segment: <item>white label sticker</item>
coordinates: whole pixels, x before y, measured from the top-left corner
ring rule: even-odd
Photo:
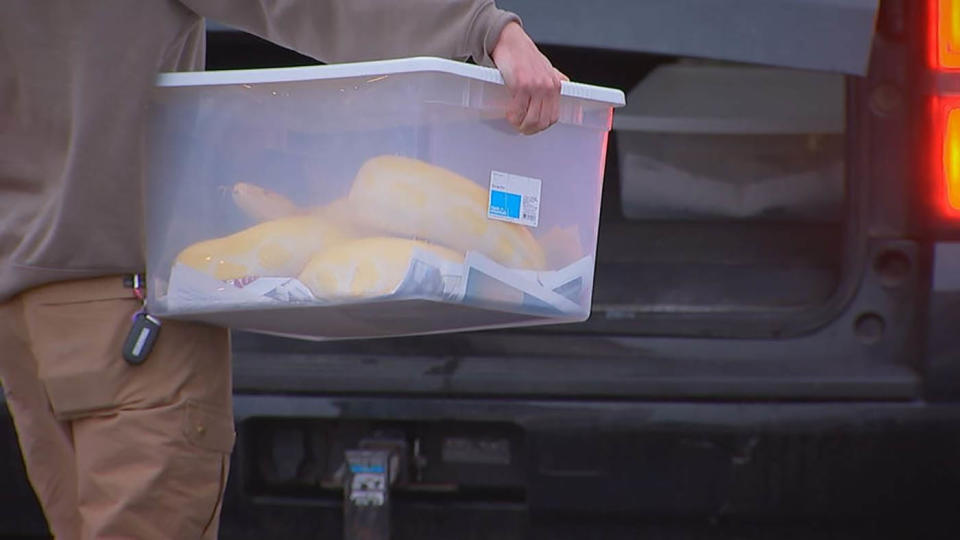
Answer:
[[[541,190],[541,180],[492,170],[490,180],[488,218],[534,227],[538,227]]]
[[[150,332],[150,328],[143,328],[139,335],[132,351],[132,356],[139,357],[142,351]]]

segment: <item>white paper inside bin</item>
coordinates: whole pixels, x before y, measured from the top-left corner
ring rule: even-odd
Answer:
[[[583,282],[584,276],[571,274],[569,268],[573,268],[583,271],[585,266],[580,260],[564,270],[549,272],[524,272],[507,268],[478,253],[469,253],[465,261],[466,273],[464,301],[489,306],[491,298],[499,298],[503,295],[514,294],[518,301],[516,307],[511,309],[510,305],[499,304],[502,308],[527,312],[542,313],[548,315],[573,314],[585,311],[584,307],[569,298],[554,291],[554,287],[563,287],[556,282],[562,274],[567,277],[568,282]],[[587,257],[589,268],[592,272],[592,257]]]
[[[176,265],[171,275],[169,294],[162,299],[171,316],[234,328],[309,339],[334,339],[425,334],[488,327],[521,326],[583,319],[589,311],[582,300],[585,284],[592,280],[593,256],[588,256],[558,271],[543,272],[521,271],[505,267],[478,253],[469,253],[463,265],[454,264],[421,250],[416,250],[402,282],[390,294],[351,301],[329,301],[316,298],[299,280],[291,278],[253,278],[234,283],[223,282],[183,265]]]
[[[593,278],[595,266],[594,257],[586,256],[562,269],[556,271],[540,273],[538,277],[541,284],[548,289],[559,295],[564,297],[581,306],[588,300],[584,295],[590,290],[590,286],[593,282]]]
[[[386,297],[413,297],[436,298],[448,301],[458,301],[462,299],[460,292],[464,274],[463,266],[443,259],[429,252],[417,249],[414,253],[404,279],[394,291]]]
[[[316,301],[315,296],[297,279],[281,277],[264,277],[252,278],[241,283],[233,283],[221,281],[201,272],[182,264],[177,264],[172,268],[168,294],[160,299],[168,312],[173,314],[262,305],[308,303]]]
[[[345,303],[351,299],[329,300],[315,297],[307,286],[297,279],[286,277],[255,277],[227,282],[222,281],[182,264],[176,264],[172,270],[169,291],[166,301],[167,308],[172,312],[208,311],[211,307],[227,309],[266,305]],[[462,297],[463,266],[449,262],[423,250],[414,250],[405,276],[394,290],[385,295],[362,298],[366,302],[397,297],[434,298],[441,300],[459,301]]]

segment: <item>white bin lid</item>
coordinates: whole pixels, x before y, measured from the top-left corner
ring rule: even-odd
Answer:
[[[165,73],[158,75],[157,82],[158,87],[175,87],[286,82],[346,78],[387,76],[395,74],[425,72],[441,72],[500,85],[505,84],[499,70],[451,60],[431,57],[415,57],[389,60],[282,68]],[[561,95],[573,98],[601,102],[617,107],[625,105],[625,96],[621,90],[579,83],[563,82]]]
[[[772,134],[843,133],[845,126],[844,103],[844,76],[837,74],[761,67],[671,64],[659,67],[630,92],[630,104],[616,115],[613,126],[615,130],[672,133],[713,134]]]

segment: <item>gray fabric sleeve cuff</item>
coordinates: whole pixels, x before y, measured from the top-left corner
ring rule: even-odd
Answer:
[[[516,22],[522,25],[520,17],[514,13],[500,9],[491,2],[488,7],[479,15],[474,28],[482,37],[479,49],[473,52],[472,56],[474,61],[478,64],[489,67],[495,67],[491,54],[498,41],[503,28],[511,22]]]

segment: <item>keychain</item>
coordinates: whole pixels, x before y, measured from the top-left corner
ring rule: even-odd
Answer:
[[[142,308],[133,315],[131,328],[124,342],[122,352],[124,358],[130,365],[138,365],[144,362],[152,350],[160,331],[161,322],[147,312],[145,295],[143,293],[142,277],[136,274],[129,278],[125,279],[125,283],[133,288],[133,294],[143,303]]]

